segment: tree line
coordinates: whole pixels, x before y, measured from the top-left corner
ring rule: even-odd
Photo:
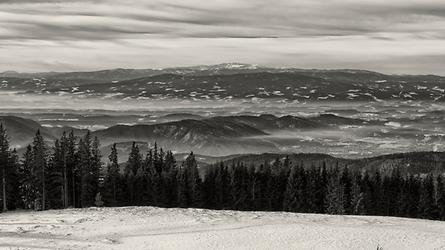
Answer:
[[[324,162],[321,167],[307,166],[307,162],[292,162],[287,158],[277,158],[272,162],[247,166],[241,162],[228,164],[220,163],[209,167],[204,171],[199,171],[198,164],[192,152],[182,163],[177,163],[171,151],[165,151],[156,145],[143,155],[136,143],[133,143],[127,161],[120,164],[117,145],[113,143],[106,165],[101,161],[102,157],[99,147],[99,140],[89,133],[79,138],[72,133],[64,134],[49,148],[38,131],[20,160],[15,149],[11,150],[5,128],[0,124],[0,170],[2,211],[18,209],[28,209],[41,210],[74,207],[107,206],[134,206],[191,207],[217,209],[279,211],[315,213],[394,216],[445,220],[445,185],[443,176],[403,174],[395,167],[390,174],[340,168],[338,164]]]

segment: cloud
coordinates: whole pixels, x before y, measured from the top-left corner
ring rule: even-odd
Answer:
[[[181,1],[154,0],[150,1],[136,0],[121,1],[113,0],[91,1],[85,0],[69,1],[31,1],[21,0],[17,1],[1,1],[0,6],[0,52],[14,61],[14,65],[2,63],[0,70],[27,68],[34,70],[52,70],[66,67],[79,69],[138,66],[143,67],[170,66],[197,63],[232,61],[241,61],[282,65],[303,66],[294,56],[303,52],[307,67],[326,67],[333,68],[358,65],[366,66],[367,61],[387,61],[390,69],[396,71],[398,63],[401,70],[428,71],[428,59],[423,59],[425,65],[421,67],[412,60],[401,62],[393,58],[413,57],[432,58],[436,53],[439,57],[445,53],[441,45],[445,40],[445,5],[442,0],[364,0],[360,1],[346,0],[282,0],[274,3],[264,0],[224,0],[202,1],[195,0]],[[87,66],[76,56],[78,46],[87,49],[91,55]],[[47,58],[49,53],[53,62],[61,62],[60,67],[55,64],[35,64],[43,57]],[[367,68],[385,71],[386,67],[371,62]],[[144,60],[132,58],[128,55],[141,56],[152,60]],[[27,51],[26,60],[15,58]],[[148,50],[145,45],[157,47]],[[414,66],[409,68],[408,61]],[[62,48],[70,51],[61,52]],[[431,64],[438,61],[431,59]]]

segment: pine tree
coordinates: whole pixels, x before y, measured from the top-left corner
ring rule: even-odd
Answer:
[[[319,213],[325,213],[325,207],[324,205],[326,197],[328,182],[328,171],[326,167],[326,163],[325,160],[322,164],[322,167],[320,171],[320,176],[319,174],[320,179],[321,180],[317,181],[318,185],[317,190],[318,190],[317,195],[317,201],[316,203],[318,208],[317,211]]]
[[[15,209],[17,205],[18,195],[19,179],[18,172],[18,158],[15,150],[10,150],[9,146],[9,142],[6,131],[2,124],[0,124],[0,171],[1,193],[0,198],[2,202],[1,210],[6,211],[11,209]]]
[[[21,204],[20,203],[19,189],[20,183],[20,178],[19,173],[20,163],[18,154],[16,149],[11,149],[10,154],[8,169],[8,179],[10,180],[7,186],[7,189],[9,201],[9,209],[14,209],[18,208]]]
[[[76,145],[77,139],[74,135],[74,131],[71,131],[68,136],[66,143],[66,181],[67,189],[66,187],[67,197],[66,207],[72,206],[75,207],[76,203],[77,196],[76,196],[78,181],[78,174],[77,167],[78,157]]]
[[[270,209],[275,211],[282,210],[283,202],[283,198],[286,187],[286,183],[288,175],[288,166],[283,167],[284,163],[277,157],[273,163],[271,167],[270,186],[271,189],[269,193],[271,206]],[[286,164],[290,164],[289,160],[285,158]]]
[[[380,171],[376,171],[373,177],[369,179],[369,182],[365,183],[369,186],[367,190],[369,191],[367,198],[367,202],[368,208],[367,206],[368,213],[372,214],[373,215],[384,215],[385,213],[385,205],[384,203],[386,199],[384,186]]]
[[[265,162],[261,170],[263,178],[262,178],[263,183],[261,184],[264,186],[263,193],[264,198],[263,196],[264,203],[263,201],[262,207],[266,210],[270,211],[273,210],[273,201],[275,197],[273,197],[274,193],[273,188],[275,183],[274,182],[272,175],[272,169],[270,165],[266,162]]]
[[[203,189],[202,190],[202,198],[203,206],[204,208],[215,209],[216,207],[216,200],[215,183],[217,167],[214,168],[211,168],[207,169],[206,173],[205,173],[202,185]]]
[[[68,192],[69,194],[68,185],[68,165],[67,161],[68,153],[68,148],[69,144],[68,139],[65,132],[63,132],[63,134],[60,140],[61,146],[60,144],[61,148],[62,164],[63,164],[62,171],[62,203],[64,208],[68,208]]]
[[[138,171],[142,166],[142,158],[138,145],[137,146],[135,142],[133,142],[132,146],[127,163],[125,170],[125,174],[129,174],[131,171],[133,175],[136,175]]]
[[[407,187],[408,185],[407,193],[408,195],[406,203],[406,212],[405,216],[411,217],[414,218],[419,216],[419,212],[418,205],[420,197],[421,189],[421,181],[419,177],[415,177],[411,174],[407,179],[408,182]]]
[[[90,131],[88,132],[79,143],[79,164],[80,176],[80,207],[86,207],[93,206],[94,204],[95,197],[98,191],[99,176],[101,165],[100,159],[99,142],[96,137],[92,143]]]
[[[291,170],[290,174],[288,178],[287,185],[284,197],[283,205],[284,211],[299,212],[306,212],[306,190],[307,192],[306,185],[306,175],[303,167],[299,166],[294,166]]]
[[[138,173],[142,167],[142,156],[140,153],[139,147],[137,146],[135,142],[133,142],[125,170],[125,175],[127,179],[127,186],[128,196],[129,200],[128,201],[130,205],[135,205],[136,200],[141,200],[141,198],[137,199],[136,195],[142,195],[143,190],[137,190],[139,178],[138,177]]]
[[[250,210],[258,210],[259,206],[258,202],[259,192],[261,190],[259,186],[260,186],[259,175],[256,170],[255,166],[252,164],[248,169],[248,178],[249,180],[248,191],[250,202]],[[286,177],[286,182],[287,180],[287,175]],[[283,200],[284,198],[284,193],[283,195]],[[286,185],[286,183],[283,184]]]
[[[338,176],[339,169],[334,169],[334,171],[330,176],[327,188],[326,201],[326,212],[329,214],[343,214],[345,213],[344,204],[344,187],[341,183],[340,179]]]
[[[381,203],[377,206],[376,211],[377,209],[377,215],[381,215],[390,216],[391,214],[392,191],[391,178],[388,176],[384,176],[383,179],[381,187],[381,198],[378,200],[381,200]],[[377,191],[380,189],[376,188],[374,189]]]
[[[108,200],[109,205],[113,206],[117,206],[118,191],[119,169],[118,158],[118,154],[116,146],[116,143],[114,143],[111,148],[111,152],[108,158],[110,162],[108,165],[107,171],[107,175],[105,179],[105,183],[104,185],[106,197]]]
[[[236,166],[232,166],[231,171],[231,181],[230,185],[231,185],[232,208],[235,209],[240,210],[244,209],[246,204],[247,198],[247,192],[245,184],[246,184],[245,176],[246,176],[244,172],[245,169],[243,165],[239,164]]]
[[[299,203],[302,201],[300,201],[298,196],[297,195],[300,184],[299,179],[299,171],[298,167],[293,167],[288,178],[287,183],[286,189],[283,202],[283,209],[286,211],[293,212],[297,212],[300,206]]]
[[[315,166],[311,166],[310,170],[305,171],[306,179],[306,185],[305,189],[306,197],[306,211],[309,212],[314,213],[319,211],[317,210],[319,210],[317,206],[318,204],[317,200],[319,195],[319,193],[322,189],[320,185],[320,175],[318,170]]]
[[[102,163],[101,159],[102,155],[100,149],[100,142],[98,138],[99,137],[94,137],[94,139],[92,145],[92,155],[91,164],[92,162],[91,169],[91,185],[93,188],[92,192],[95,197],[99,191],[99,180],[103,178],[101,174],[102,167]]]
[[[445,220],[445,187],[443,179],[444,178],[440,175],[438,175],[436,182],[436,202],[438,210],[438,219],[441,220]]]
[[[222,209],[228,207],[229,199],[231,191],[230,184],[230,175],[228,171],[228,168],[221,162],[216,168],[215,179],[214,184],[215,200],[215,204],[217,209]],[[255,198],[258,199],[259,197],[257,198],[259,190],[259,188],[256,188],[254,192],[255,192]],[[261,186],[258,183],[257,186]]]
[[[178,184],[177,189],[177,203],[179,207],[188,207],[190,202],[189,201],[190,199],[188,189],[188,176],[186,170],[184,162],[181,167],[179,169],[177,175],[177,180]]]
[[[9,159],[10,155],[9,148],[9,142],[7,137],[6,130],[3,126],[3,124],[0,124],[0,170],[1,180],[0,178],[2,191],[1,190],[2,205],[2,209],[3,211],[7,211],[8,206],[7,202],[8,198],[7,189],[7,182],[9,181],[7,177],[7,173],[9,172],[8,165],[9,167]]]
[[[365,214],[364,201],[365,196],[361,189],[360,183],[361,181],[361,176],[358,174],[356,174],[355,177],[352,182],[351,191],[351,195],[350,208],[349,213],[357,215],[361,215]]]
[[[167,205],[171,207],[172,206],[176,206],[177,188],[177,171],[176,161],[171,151],[166,152],[165,163],[165,174],[164,178],[166,181],[166,199],[168,204]]]
[[[186,188],[188,195],[187,194],[188,200],[188,204],[191,206],[195,206],[195,207],[200,205],[200,197],[201,189],[200,191],[201,185],[201,179],[199,175],[198,168],[198,166],[194,155],[192,151],[189,156],[186,159],[184,163],[184,168],[186,176],[186,182],[187,180]]]
[[[389,210],[389,213],[393,216],[400,216],[399,209],[401,206],[402,191],[403,185],[403,178],[400,171],[398,167],[397,167],[392,171],[391,176],[391,196],[390,200],[391,202]]]
[[[32,165],[33,157],[33,153],[32,146],[28,145],[25,152],[21,163],[18,171],[19,179],[19,193],[21,206],[25,209],[36,209],[34,206],[38,191],[37,192],[36,179],[33,173],[33,163]]]
[[[424,178],[422,182],[419,200],[418,205],[419,203],[418,209],[420,218],[429,219],[433,219],[435,215],[434,214],[435,210],[434,205],[434,187],[433,178],[431,174],[429,174]]]
[[[346,214],[350,214],[352,212],[351,201],[352,197],[351,196],[352,182],[350,176],[350,174],[348,168],[344,168],[342,174],[340,181],[340,183],[344,188],[344,206],[345,212]]]
[[[44,140],[39,130],[38,130],[34,138],[32,148],[33,154],[32,165],[33,173],[35,177],[37,187],[37,196],[36,205],[34,205],[34,209],[44,210],[46,209],[47,197],[46,183],[47,181],[47,151]]]
[[[55,208],[60,208],[64,207],[63,175],[64,161],[63,159],[64,158],[59,139],[54,142],[53,152],[50,157],[48,164],[47,171],[47,188],[48,194],[47,198],[48,202],[48,208],[54,209]]]
[[[153,179],[153,174],[154,176],[156,171],[155,169],[153,159],[153,150],[149,149],[147,153],[144,161],[142,167],[142,173],[141,184],[144,188],[143,192],[142,193],[142,203],[145,205],[153,205],[155,200],[156,200],[156,195],[154,190]],[[175,204],[176,202],[178,197],[175,197]]]

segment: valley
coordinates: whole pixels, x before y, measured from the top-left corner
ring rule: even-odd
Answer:
[[[216,65],[152,70],[120,69],[91,72],[73,72],[27,73],[7,72],[0,74],[0,115],[11,135],[13,146],[20,151],[30,142],[36,130],[40,129],[46,139],[50,141],[71,130],[78,136],[89,130],[102,141],[102,150],[107,150],[116,141],[126,159],[128,146],[134,141],[146,147],[153,146],[155,142],[179,154],[191,151],[209,157],[219,157],[237,154],[276,153],[320,153],[349,158],[371,157],[383,154],[416,151],[445,151],[445,108],[444,101],[445,77],[429,75],[389,75],[361,70],[309,70],[289,68],[271,68],[254,65],[232,63]]]

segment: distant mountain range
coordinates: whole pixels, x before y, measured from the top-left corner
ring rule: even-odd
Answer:
[[[430,75],[388,75],[370,71],[345,69],[341,70],[327,70],[261,67],[253,65],[232,63],[216,65],[160,69],[119,69],[88,72],[77,72],[59,73],[55,72],[41,73],[27,73],[5,72],[0,74],[0,90],[11,90],[43,94],[74,94],[84,96],[101,96],[117,98],[149,99],[164,98],[172,98],[210,100],[230,99],[235,98],[253,101],[272,98],[303,101],[352,101],[407,100],[422,100],[445,101],[445,77]]]
[[[253,65],[237,63],[222,63],[224,64],[212,65],[205,65],[186,67],[177,67],[161,69],[126,69],[120,68],[86,72],[51,72],[29,73],[22,73],[11,71],[0,73],[0,77],[25,78],[43,78],[80,80],[107,81],[118,81],[165,74],[192,75],[208,75],[223,74],[246,73],[258,72],[279,71],[281,70],[277,69]]]
[[[330,114],[324,114],[317,116],[304,118],[293,116],[285,116],[279,117],[272,115],[251,116],[247,115],[237,116],[218,116],[209,118],[188,114],[171,114],[159,118],[160,122],[155,124],[117,125],[92,132],[93,136],[97,136],[101,141],[102,145],[107,146],[113,143],[128,143],[133,141],[142,142],[155,142],[176,152],[187,152],[191,150],[201,154],[210,155],[227,155],[237,153],[272,152],[278,152],[279,150],[276,145],[268,141],[263,140],[263,137],[274,131],[307,130],[326,128],[330,126],[351,125],[365,125],[371,122],[362,120],[342,117]],[[74,129],[68,126],[60,127],[44,127],[35,121],[14,116],[0,116],[0,122],[6,126],[9,136],[14,147],[23,147],[31,143],[36,131],[40,130],[46,140],[51,141],[61,136],[63,132],[74,131],[77,136],[86,133],[86,129]]]

